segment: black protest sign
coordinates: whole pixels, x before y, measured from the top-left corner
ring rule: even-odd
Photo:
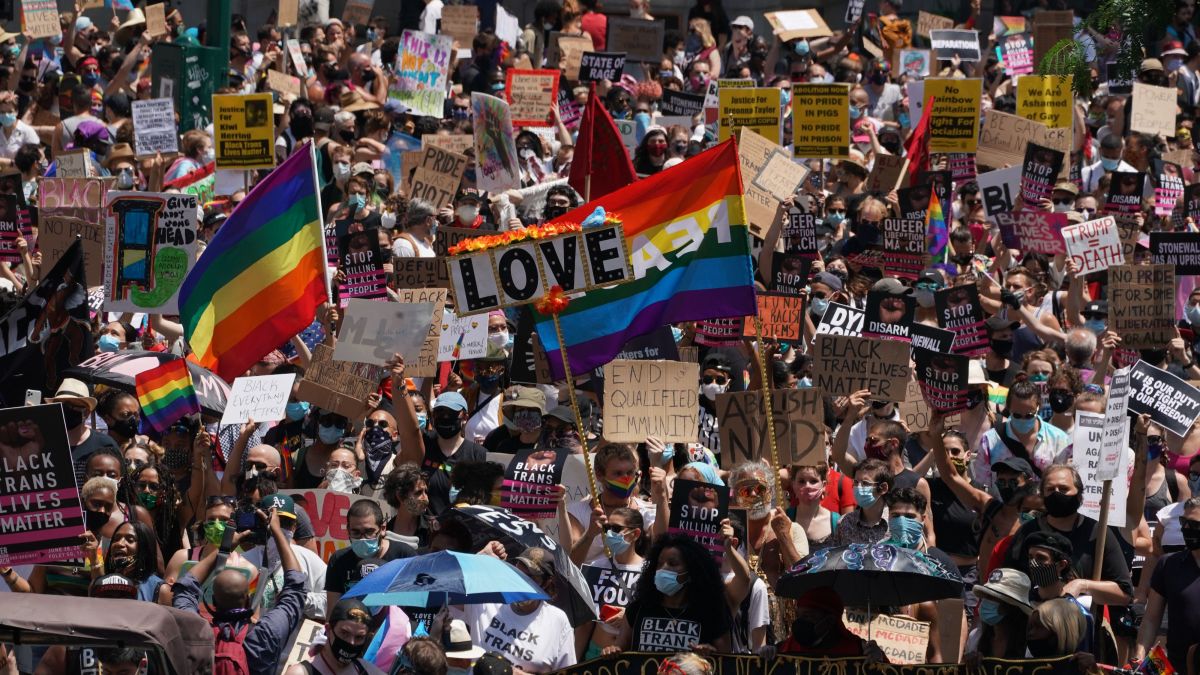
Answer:
[[[947,30],[930,30],[931,49],[939,60],[952,60],[956,55],[962,62],[976,62],[980,60],[981,51],[979,43],[978,30]]]
[[[1106,76],[1109,94],[1114,95],[1132,95],[1133,81],[1127,77],[1121,80],[1118,74],[1119,67],[1118,63],[1114,61],[1106,64]]]
[[[1108,267],[1109,282],[1108,286],[1109,328],[1122,338],[1122,347],[1129,349],[1156,349],[1165,346],[1175,335],[1175,276],[1173,267],[1169,265],[1121,265]]]
[[[863,658],[806,657],[781,655],[768,659],[756,656],[713,653],[706,655],[705,660],[711,668],[710,675],[851,675],[871,675],[878,672],[880,666]],[[1052,660],[1040,659],[1011,660],[984,658],[974,665],[961,664],[888,664],[887,669],[888,675],[1077,675],[1078,669],[1072,655]],[[614,673],[649,674],[657,672],[661,663],[672,656],[673,650],[658,652],[641,652],[623,651],[600,657],[557,671],[554,675],[610,675]]]
[[[865,325],[861,335],[865,337],[875,337],[886,339],[908,341],[910,328],[915,313],[916,303],[911,291],[899,295],[884,291],[873,291],[868,291],[865,315]]]
[[[1184,188],[1184,216],[1192,218],[1194,224],[1200,225],[1200,183],[1188,185]]]
[[[847,396],[861,390],[870,390],[875,399],[901,402],[905,400],[907,382],[910,376],[909,357],[910,347],[906,342],[879,340],[842,335],[818,334],[809,354],[813,361],[812,374],[814,385],[830,395]]]
[[[589,565],[581,565],[580,570],[584,578],[588,583],[592,593],[593,600],[597,607],[607,606],[621,608],[626,607],[632,598],[633,590],[641,576],[640,562],[635,570],[625,570]]]
[[[896,191],[902,218],[916,220],[925,221],[934,187],[931,183],[925,183],[906,188],[901,188]]]
[[[0,496],[0,565],[40,564],[77,559],[80,553],[80,537],[85,531],[85,521],[76,481],[62,404],[42,405],[0,409],[0,470],[5,488]]]
[[[935,304],[938,325],[955,333],[952,352],[971,356],[983,356],[988,350],[989,340],[977,286],[974,284],[951,286],[935,293]]]
[[[378,299],[387,297],[387,275],[383,268],[386,259],[381,251],[379,243],[379,230],[374,228],[345,234],[338,238],[339,271],[341,275],[339,286],[339,303],[342,308],[346,307],[350,298]]]
[[[663,88],[663,93],[660,110],[664,116],[686,116],[691,117],[703,111],[704,98],[703,94],[692,94]]]
[[[911,329],[911,345],[913,349],[921,348],[936,352],[950,352],[955,339],[955,333],[949,330],[935,327],[922,323],[915,323]]]
[[[1172,265],[1177,275],[1193,275],[1200,274],[1200,232],[1153,232],[1149,234],[1151,259],[1154,264]]]
[[[677,478],[673,484],[668,530],[669,534],[682,534],[705,547],[712,554],[719,566],[723,558],[724,547],[721,535],[721,522],[726,516],[729,506],[729,489],[708,483]]]
[[[741,342],[744,331],[744,317],[725,318],[696,321],[694,342],[700,345],[713,346],[736,344]]]
[[[1170,373],[1139,360],[1132,368],[1130,375],[1130,388],[1129,409],[1136,414],[1149,414],[1154,423],[1181,437],[1185,436],[1200,414],[1200,390]]]
[[[825,450],[822,390],[815,388],[775,390],[771,392],[772,411],[780,464],[798,463],[813,464],[823,460]],[[761,390],[718,394],[715,404],[719,425],[721,451],[720,455],[721,467],[729,469],[743,461],[761,458],[770,444]]]
[[[604,80],[615,82],[619,79],[624,68],[626,57],[626,53],[584,52],[581,58],[580,74],[579,81],[584,82],[598,82]]]
[[[772,275],[767,284],[768,291],[790,295],[799,295],[807,286],[812,261],[811,256],[805,254],[773,252]]]
[[[923,220],[890,218],[885,218],[882,224],[881,233],[881,251],[880,260],[883,270],[886,275],[904,279],[916,279],[922,269],[928,265],[929,256],[926,250],[926,224]]]
[[[506,468],[501,493],[501,507],[509,509],[513,514],[527,520],[554,519],[557,507],[556,486],[561,483],[563,470],[569,452],[565,449],[539,448],[520,450]]]
[[[815,214],[810,214],[792,206],[788,211],[783,222],[782,236],[787,240],[787,248],[788,252],[805,253],[815,256],[817,252],[816,219]]]
[[[914,345],[913,354],[917,379],[924,399],[931,408],[945,413],[963,410],[967,408],[969,357],[962,355],[936,352]]]
[[[1145,174],[1138,172],[1113,172],[1104,207],[1105,213],[1117,215],[1132,215],[1138,213],[1141,209]]]
[[[865,323],[865,312],[851,306],[830,302],[815,331],[819,334],[848,335],[857,337],[862,336]]]
[[[1172,215],[1178,202],[1183,198],[1185,188],[1181,168],[1176,164],[1159,160],[1155,162],[1161,166],[1154,175],[1154,214],[1162,216]]]
[[[19,208],[15,194],[0,194],[0,263],[11,263],[20,261],[20,253],[17,244],[17,239],[23,236],[22,228],[20,222]]]
[[[1020,194],[1026,204],[1032,206],[1051,197],[1054,185],[1061,170],[1065,157],[1063,152],[1031,142],[1027,144],[1020,180]]]

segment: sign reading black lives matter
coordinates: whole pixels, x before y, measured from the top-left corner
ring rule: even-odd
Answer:
[[[720,523],[727,516],[729,505],[729,490],[709,483],[680,479],[676,479],[673,488],[668,529],[669,534],[682,534],[705,547],[713,556],[719,566],[723,558],[724,549]]]
[[[0,409],[0,566],[50,563],[78,558],[80,551],[80,537],[85,531],[83,512],[74,474],[72,458],[61,404],[42,405]]]
[[[1181,437],[1186,434],[1200,414],[1200,390],[1170,373],[1139,360],[1130,371],[1130,386],[1129,409],[1136,414],[1149,414],[1154,423]]]

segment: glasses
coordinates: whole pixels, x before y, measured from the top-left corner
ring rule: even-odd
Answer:
[[[483,375],[496,374],[502,373],[505,367],[501,364],[491,364],[479,367],[478,367],[476,372]]]
[[[387,420],[379,419],[377,420],[367,419],[364,424],[366,428],[370,429],[378,427],[378,428],[385,429],[389,428],[389,423]]]
[[[1147,435],[1147,443],[1153,445],[1158,445],[1162,443],[1163,439],[1162,435]]]
[[[982,205],[982,199],[973,199],[965,200],[965,204],[969,207],[977,207]]]
[[[206,508],[210,508],[222,504],[227,505],[232,507],[236,505],[237,501],[236,497],[229,495],[211,495],[206,498]]]
[[[1010,418],[1024,420],[1030,420],[1036,418],[1036,412],[1026,413],[1019,413],[1013,412],[1010,414]]]
[[[248,468],[253,468],[260,472],[266,472],[270,467],[266,463],[262,462],[247,461],[244,465]]]
[[[702,384],[710,384],[715,383],[719,385],[725,385],[728,380],[725,376],[707,376],[707,375],[702,378]]]
[[[320,425],[342,428],[346,427],[346,420],[339,415],[333,414],[325,414],[327,415],[322,415],[317,419]]]
[[[854,487],[861,487],[875,489],[880,483],[865,480],[854,480]]]
[[[159,492],[162,488],[162,484],[158,482],[142,481],[136,481],[136,490],[143,491]]]
[[[628,529],[628,527],[623,525],[617,524],[607,524],[602,528],[604,532],[613,533],[621,533]]]
[[[361,530],[350,529],[348,533],[350,539],[373,539],[378,537],[380,533],[379,529]]]
[[[1055,205],[1064,206],[1069,206],[1073,205],[1073,199],[1056,200],[1058,199],[1052,201]]]

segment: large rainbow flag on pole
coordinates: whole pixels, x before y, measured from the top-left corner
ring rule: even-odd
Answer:
[[[558,316],[573,373],[582,373],[611,361],[627,341],[668,323],[757,314],[757,310],[737,148],[731,139],[672,168],[601,197],[557,219],[566,222],[579,222],[599,206],[623,222],[625,240],[635,280],[571,296],[570,305]],[[563,377],[561,350],[550,316],[537,315],[537,332],[555,377]]]
[[[310,146],[294,153],[256,186],[222,226],[184,281],[179,294],[180,318],[197,362],[229,381],[241,375],[258,360],[312,324],[318,306],[329,298],[322,218],[319,205],[315,156]]]
[[[173,423],[186,415],[201,413],[200,405],[188,369],[186,359],[176,359],[137,374],[135,378],[135,386],[138,399],[145,421],[157,431],[162,433]]]

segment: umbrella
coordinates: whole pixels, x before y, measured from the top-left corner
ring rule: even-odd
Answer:
[[[528,547],[540,547],[553,554],[558,597],[552,602],[567,614],[573,628],[597,619],[598,613],[592,598],[591,589],[578,568],[569,558],[569,552],[532,522],[515,516],[505,509],[487,506],[460,506],[448,510],[438,518],[442,521],[453,520],[461,522],[471,534],[473,550],[479,550],[491,541],[499,541],[510,558],[519,557]]]
[[[547,594],[527,576],[512,565],[492,556],[442,551],[409,558],[393,560],[380,567],[357,583],[344,594],[344,598],[361,597],[365,604],[372,606],[395,605],[404,607],[439,608],[449,604],[507,603],[550,598]]]
[[[962,581],[956,569],[950,568],[936,559],[919,551],[885,543],[859,544],[821,549],[802,559],[780,577],[776,589],[777,596],[798,598],[810,590],[821,587],[831,587],[847,606],[897,606],[933,600],[958,597],[962,594]]]
[[[92,384],[102,384],[136,394],[135,379],[137,374],[182,357],[166,352],[134,351],[100,353],[67,370],[65,376],[79,379]],[[187,364],[202,411],[207,414],[218,416],[223,414],[231,387],[217,375],[189,360]]]

